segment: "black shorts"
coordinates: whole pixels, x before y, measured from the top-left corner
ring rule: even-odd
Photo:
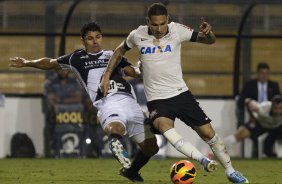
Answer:
[[[258,123],[251,121],[248,122],[242,126],[245,126],[250,132],[250,138],[253,140],[257,140],[258,137],[263,134],[263,133],[272,131],[274,129],[270,129],[264,128]]]
[[[178,118],[186,124],[192,128],[195,126],[201,126],[207,124],[211,122],[210,118],[206,115],[199,105],[199,104],[189,90],[176,96],[171,98],[165,99],[154,100],[147,103],[148,109],[150,113],[150,122],[152,122],[157,118],[161,117],[165,117],[170,119],[174,121],[176,117],[177,118]]]

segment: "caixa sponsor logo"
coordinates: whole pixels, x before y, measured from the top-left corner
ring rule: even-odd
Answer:
[[[153,54],[158,53],[171,52],[171,47],[168,43],[168,45],[162,45],[151,47],[141,47],[140,52],[142,54]]]

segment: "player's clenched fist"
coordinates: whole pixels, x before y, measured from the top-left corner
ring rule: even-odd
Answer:
[[[209,34],[211,32],[212,26],[208,23],[206,22],[204,17],[202,17],[201,20],[200,31],[204,33],[205,34]]]

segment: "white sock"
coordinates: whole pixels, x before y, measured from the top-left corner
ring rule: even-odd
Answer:
[[[230,135],[224,138],[223,139],[224,144],[227,148],[229,150],[236,142],[237,144],[237,141],[234,135]]]
[[[204,158],[206,158],[203,154],[196,149],[190,142],[184,140],[182,136],[176,132],[175,128],[172,128],[168,130],[163,134],[166,138],[178,151],[191,158],[198,161],[199,163]]]
[[[223,142],[217,134],[215,134],[215,135],[211,140],[207,141],[207,143],[210,147],[213,152],[217,158],[218,160],[224,168],[227,174],[230,174],[235,171],[233,167],[232,166],[230,157]]]

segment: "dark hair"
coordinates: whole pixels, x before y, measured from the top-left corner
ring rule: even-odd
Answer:
[[[154,4],[150,5],[149,9],[148,7],[147,15],[150,19],[151,16],[158,15],[166,15],[167,17],[168,13],[167,10],[164,4],[160,3],[152,3]]]
[[[273,96],[271,100],[273,104],[278,104],[282,102],[282,96],[280,95],[277,95]]]
[[[93,31],[97,31],[101,33],[102,33],[101,30],[100,26],[96,23],[94,22],[90,22],[85,24],[84,24],[81,29],[81,37],[84,38],[87,33],[87,32],[91,31],[95,32]]]
[[[261,63],[258,63],[257,67],[257,71],[261,70],[262,69],[266,69],[270,70],[270,68],[268,64],[264,62],[259,62]]]

